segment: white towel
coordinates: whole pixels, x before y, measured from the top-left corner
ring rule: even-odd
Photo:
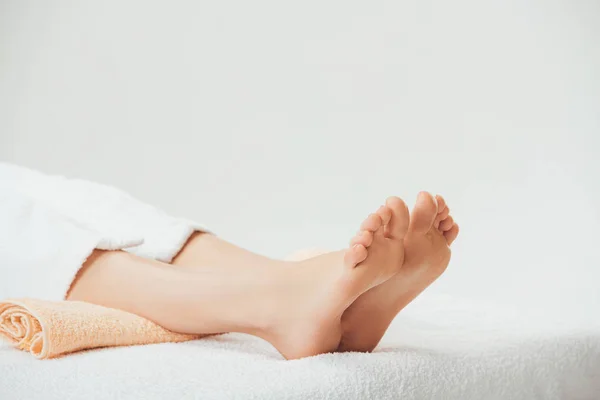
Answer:
[[[23,399],[162,399],[319,399],[342,400],[359,399],[398,400],[421,399],[474,400],[497,399],[598,399],[600,392],[600,331],[599,327],[567,325],[490,307],[426,293],[398,317],[379,348],[372,354],[352,353],[328,354],[287,362],[267,343],[254,337],[237,334],[227,334],[179,344],[165,344],[96,350],[56,359],[40,361],[23,352],[7,347],[0,347],[0,399],[18,400]]]
[[[206,230],[200,224],[184,219],[171,217],[154,207],[137,200],[119,189],[78,179],[70,179],[60,176],[51,176],[10,164],[0,163],[0,273],[4,279],[0,280],[0,298],[17,297],[30,297],[49,300],[62,300],[81,265],[94,249],[123,249],[141,256],[168,262],[174,257],[195,230]]]

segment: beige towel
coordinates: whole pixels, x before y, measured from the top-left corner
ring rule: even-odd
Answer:
[[[180,342],[196,339],[202,336],[180,334],[169,331],[150,321],[136,315],[127,312],[78,301],[45,301],[25,298],[4,301],[0,302],[0,337],[4,337],[16,347],[29,352],[39,359],[52,358],[80,350],[111,346],[121,346],[171,342]]]

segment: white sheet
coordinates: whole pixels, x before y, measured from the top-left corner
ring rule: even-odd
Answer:
[[[330,354],[294,361],[286,361],[267,343],[250,336],[231,334],[180,344],[167,344],[91,351],[53,360],[39,361],[27,354],[4,346],[0,348],[0,399],[181,399],[462,399],[600,399],[600,327],[589,324],[559,322],[562,318],[542,319],[505,310],[426,293],[397,318],[380,347],[372,354]]]

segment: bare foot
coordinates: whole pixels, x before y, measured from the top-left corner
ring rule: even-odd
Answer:
[[[404,257],[404,238],[408,229],[409,221],[408,209],[402,200],[394,197],[387,200],[387,207],[382,207],[378,213],[371,214],[361,225],[362,236],[353,240],[348,250],[325,254],[295,263],[292,268],[285,268],[293,275],[292,285],[279,292],[274,302],[282,312],[275,311],[269,314],[275,317],[260,336],[269,341],[288,359],[299,358],[334,351],[338,348],[342,337],[341,319],[344,312],[360,295],[390,279],[397,274],[402,266]]]
[[[346,311],[342,317],[342,337],[338,351],[372,351],[379,342],[391,322],[398,313],[444,272],[450,260],[451,253],[449,247],[456,238],[460,229],[449,214],[450,210],[441,196],[434,197],[425,191],[418,194],[417,202],[411,214],[409,230],[404,240],[405,246],[404,263],[399,273],[385,283],[370,290],[358,298]],[[389,212],[381,208],[378,213],[384,219]],[[359,233],[358,238],[370,235],[368,231]]]
[[[404,258],[404,237],[408,231],[409,215],[405,205],[399,198],[391,198],[388,202],[389,206],[369,216],[362,224],[360,230],[368,233],[360,240],[354,240],[348,249],[324,254],[301,261],[282,261],[270,259],[247,251],[209,234],[194,234],[173,262],[173,271],[185,272],[184,287],[192,289],[192,293],[183,293],[186,301],[178,301],[178,312],[174,319],[177,332],[211,334],[225,332],[241,332],[256,335],[268,341],[289,360],[335,351],[339,346],[342,335],[341,319],[344,312],[360,295],[388,280],[398,273]],[[180,287],[175,294],[163,296],[167,301],[183,294]],[[163,299],[157,304],[170,311]],[[183,315],[181,303],[187,311]]]

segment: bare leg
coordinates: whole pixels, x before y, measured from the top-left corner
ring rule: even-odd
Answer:
[[[224,297],[230,303],[235,303],[235,298],[245,291],[249,296],[256,288],[249,281],[242,291],[237,289],[231,281],[231,276],[206,269],[203,276],[156,261],[143,258],[121,251],[106,251],[96,250],[88,259],[75,280],[68,296],[68,300],[78,300],[124,310],[142,316],[155,322],[166,328],[180,333],[207,334],[232,331],[253,333],[259,327],[253,325],[254,319],[242,320],[234,314],[236,309],[219,309]]]
[[[346,250],[330,253],[301,262],[276,261],[245,251],[209,235],[198,234],[193,237],[184,250],[174,261],[175,265],[192,265],[196,267],[177,268],[171,265],[144,259],[122,252],[96,252],[88,261],[73,285],[69,296],[69,300],[80,300],[128,311],[147,318],[170,330],[183,333],[210,334],[225,332],[241,332],[255,335],[269,341],[287,358],[298,358],[337,350],[341,337],[341,317],[344,311],[361,294],[389,279],[397,273],[401,265],[403,246],[384,242],[372,247],[368,255],[365,247],[358,244]],[[400,244],[408,226],[408,213],[397,215],[398,239]],[[372,214],[360,228],[365,229],[377,224],[378,214]]]
[[[224,268],[236,268],[241,265],[266,264],[281,265],[281,261],[268,258],[239,247],[223,240],[211,234],[200,232],[195,232],[190,238],[182,249],[171,262],[172,264],[192,271],[202,267],[218,265]]]

